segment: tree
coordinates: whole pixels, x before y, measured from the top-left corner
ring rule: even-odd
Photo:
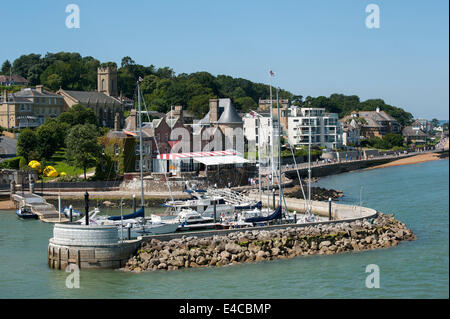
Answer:
[[[15,60],[13,64],[13,73],[18,74],[24,77],[27,77],[29,69],[34,65],[39,63],[40,61],[40,57],[42,57],[38,54],[30,54],[28,55],[23,55]]]
[[[431,123],[434,128],[439,127],[439,120],[435,118],[434,117],[431,121]]]
[[[11,70],[12,65],[11,64],[9,60],[6,60],[2,65],[1,70],[1,74],[5,75],[9,75]]]
[[[42,125],[36,130],[37,144],[36,149],[39,153],[41,158],[50,159],[52,155],[56,152],[60,145],[60,141],[58,139],[58,135],[56,129],[53,125]]]
[[[400,134],[389,133],[382,137],[386,147],[388,148],[392,148],[396,146],[399,147],[403,146],[403,144],[404,140],[402,135]]]
[[[60,114],[57,118],[57,121],[67,123],[73,126],[80,124],[90,124],[97,125],[98,121],[97,117],[95,113],[92,109],[85,107],[80,104],[75,104],[70,108],[66,111]]]
[[[30,160],[36,159],[34,158],[30,158],[30,153],[36,150],[37,144],[37,138],[35,132],[29,128],[24,128],[20,133],[18,137],[17,144],[17,155],[22,156],[26,159],[27,163]]]
[[[66,138],[66,143],[67,149],[66,153],[67,159],[71,164],[84,170],[84,178],[86,181],[86,172],[89,167],[95,166],[101,151],[101,147],[98,141],[98,137],[97,126],[90,124],[80,124],[71,128]]]

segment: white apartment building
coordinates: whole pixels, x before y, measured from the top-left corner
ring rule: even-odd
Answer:
[[[244,135],[249,142],[254,141],[256,146],[260,143],[265,144],[265,143],[269,144],[271,135],[271,127],[270,114],[267,112],[260,112],[258,113],[253,112],[245,114],[243,118],[244,123],[243,127]]]
[[[317,145],[323,146],[330,149],[338,148],[342,146],[342,127],[338,120],[338,114],[334,113],[326,113],[324,108],[291,108],[291,115],[288,119],[288,140],[291,145],[308,145],[310,132],[308,131],[311,125],[311,143]]]

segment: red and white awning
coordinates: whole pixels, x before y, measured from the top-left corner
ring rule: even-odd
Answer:
[[[186,159],[191,158],[209,157],[216,156],[231,156],[238,155],[237,152],[233,151],[213,151],[209,152],[204,152],[182,153],[175,153],[161,154],[157,156],[157,159],[174,160]]]

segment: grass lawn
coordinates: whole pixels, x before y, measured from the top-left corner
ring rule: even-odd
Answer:
[[[72,176],[79,176],[84,174],[84,172],[82,168],[78,168],[67,163],[66,164],[65,149],[61,149],[61,150],[56,151],[54,155],[52,157],[47,163],[46,161],[46,166],[53,166],[60,175],[61,172],[65,172],[69,177]],[[44,177],[44,181],[54,180],[56,178],[54,177]],[[95,167],[92,167],[87,169],[87,173],[95,171]]]

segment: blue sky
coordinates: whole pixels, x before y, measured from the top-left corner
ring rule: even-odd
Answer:
[[[356,94],[363,100],[371,98],[383,98],[386,103],[404,108],[416,117],[449,119],[449,92],[449,9],[447,0],[420,1],[332,0],[311,1],[293,0],[268,1],[264,0],[189,0],[131,0],[127,1],[109,0],[42,0],[21,2],[13,1],[2,3],[3,42],[0,46],[0,63],[7,59],[13,60],[22,54],[67,51],[93,56],[103,62],[112,61],[119,63],[122,57],[130,56],[139,64],[172,67],[176,73],[206,71],[215,75],[222,74],[245,78],[257,82],[268,83],[269,67],[275,72],[274,84],[297,94],[316,96],[335,93]],[[66,5],[76,3],[81,10],[81,29],[66,29]],[[369,29],[365,27],[366,7],[370,2],[380,6],[380,29]]]

